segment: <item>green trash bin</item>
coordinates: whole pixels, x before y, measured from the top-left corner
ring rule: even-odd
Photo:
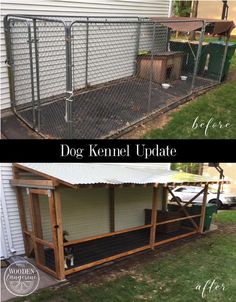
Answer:
[[[189,73],[193,73],[195,65],[195,59],[197,55],[198,47],[199,43],[196,41],[192,41],[188,43],[187,41],[175,41],[171,40],[170,43],[170,50],[173,51],[181,51],[185,53],[185,55],[183,63],[183,69],[184,71]],[[202,46],[201,55],[199,59],[198,70],[198,74],[202,74],[204,71],[207,55],[207,51],[208,43],[204,42]]]
[[[210,229],[211,221],[212,223],[212,218],[214,213],[217,213],[217,205],[213,204],[207,204],[206,208],[205,219],[204,227],[204,231],[206,231]]]
[[[222,64],[225,48],[225,42],[221,41],[213,41],[215,42],[210,42],[208,48],[207,47],[208,65],[208,69],[206,75],[207,77],[212,79],[215,80],[219,80]],[[226,80],[229,70],[232,58],[235,52],[236,47],[236,43],[230,42],[229,42],[225,61],[222,76],[222,80]]]

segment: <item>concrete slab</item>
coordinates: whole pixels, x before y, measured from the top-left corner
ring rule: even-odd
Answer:
[[[40,139],[41,137],[34,131],[28,127],[20,120],[13,114],[10,115],[5,117],[1,117],[1,132],[2,130],[1,136],[2,136],[6,139]]]
[[[42,289],[59,284],[62,282],[58,280],[37,268],[38,271],[40,276],[40,280],[39,285],[37,289],[38,290]],[[7,268],[2,268],[1,271],[1,301],[7,301],[16,297],[15,295],[11,294],[5,286],[3,278],[5,272]],[[17,261],[26,261],[31,263],[34,264],[34,261],[31,259],[26,258],[28,257],[15,256],[17,257],[11,257],[11,258],[7,260],[12,263],[12,262]]]

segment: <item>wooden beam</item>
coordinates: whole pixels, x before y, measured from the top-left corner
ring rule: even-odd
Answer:
[[[28,236],[27,238],[24,232],[28,230],[26,218],[25,211],[24,199],[23,198],[22,189],[18,188],[16,188],[16,193],[18,209],[20,218],[21,226],[23,237],[24,244],[26,256],[29,257],[30,255],[30,251],[31,249],[29,240],[30,240]]]
[[[54,196],[53,191],[51,195],[49,198],[49,202],[50,216],[52,232],[53,247],[54,251],[55,265],[57,277],[60,280],[61,268],[59,260],[58,239],[57,234],[57,230],[58,224],[57,226],[56,212]]]
[[[192,198],[182,207],[188,208],[186,207],[190,204],[199,196],[204,192],[204,188]],[[182,210],[180,209],[177,211],[179,212]]]
[[[182,206],[178,199],[176,197],[168,186],[167,187],[167,188],[169,192],[172,196],[174,199],[178,204],[181,208],[185,214],[185,215],[189,217],[190,216],[188,212],[187,211],[184,206]],[[195,221],[191,218],[190,219],[195,228],[198,229],[198,227]]]
[[[61,180],[46,174],[35,170],[21,165],[22,164],[14,163],[13,165],[15,168],[20,169],[24,171],[27,171],[35,175],[38,175],[47,179],[53,180],[55,183],[59,185],[59,184],[63,184],[69,187],[76,189],[76,186]]]
[[[163,192],[162,193],[162,211],[167,211],[168,197],[168,191],[166,187],[164,185],[162,188]]]
[[[57,190],[56,190],[52,193],[54,194],[55,206],[56,220],[57,228],[56,226],[57,238],[58,260],[57,265],[57,278],[61,280],[65,279],[64,259],[63,231],[62,215],[61,202],[61,193]]]
[[[55,272],[47,267],[36,261],[36,264],[40,269],[53,276],[56,278],[57,278],[57,276],[56,272]]]
[[[64,246],[67,246],[81,243],[103,238],[112,236],[120,234],[126,233],[143,229],[149,228],[153,225],[150,224],[146,225],[130,228],[113,232],[109,233],[101,234],[102,235],[92,236],[76,240],[71,240],[67,242],[64,243]]]
[[[45,258],[44,249],[41,243],[37,242],[36,243],[35,237],[40,238],[38,239],[43,239],[43,234],[42,229],[41,218],[39,201],[38,196],[29,192],[29,198],[30,212],[32,220],[32,237],[34,248],[35,253],[36,263],[40,263],[43,265],[45,262]]]
[[[109,214],[110,228],[110,232],[114,232],[115,230],[115,191],[114,187],[110,187],[109,190]]]
[[[204,232],[205,215],[206,210],[207,198],[208,190],[208,186],[206,183],[204,190],[203,201],[201,209],[201,215],[199,227],[199,232],[202,233]]]
[[[198,231],[194,230],[194,231],[184,234],[179,235],[165,240],[161,240],[161,241],[155,243],[155,246],[159,246],[163,244],[164,244],[177,240],[187,237],[189,237],[193,235],[198,233]]]
[[[152,249],[154,249],[155,243],[156,233],[157,215],[157,187],[153,187],[152,208],[151,222],[150,239],[150,245]]]
[[[96,266],[121,258],[127,256],[146,250],[150,248],[150,245],[148,245],[132,250],[125,252],[112,256],[96,261],[90,263],[77,267],[72,268],[65,271],[66,276],[67,275],[84,270]]]
[[[54,244],[51,242],[47,240],[42,239],[34,236],[35,235],[30,236],[38,243],[44,246],[48,247],[52,249],[54,248]]]
[[[201,216],[201,214],[196,214],[198,215],[194,215],[183,217],[177,218],[170,220],[160,222],[155,225],[159,226],[157,225],[162,225],[175,222],[180,221],[187,220],[191,218],[196,218]]]
[[[10,182],[11,186],[20,187],[35,188],[39,188],[54,189],[56,184],[55,183],[54,181],[50,180],[41,180],[23,179],[12,179],[14,180],[10,180]]]
[[[32,188],[34,189],[30,189],[30,193],[33,194],[39,195],[43,195],[47,196],[51,194],[51,190],[43,189],[36,189]]]

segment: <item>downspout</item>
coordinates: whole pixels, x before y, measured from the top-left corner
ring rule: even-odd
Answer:
[[[173,1],[171,0],[169,0],[169,4],[168,17],[171,17],[172,15]]]
[[[2,180],[1,182],[1,194],[2,212],[3,216],[6,230],[8,243],[10,253],[14,254],[15,252],[16,254],[16,250],[13,245],[12,236],[9,222],[8,217],[8,215],[6,203],[5,196],[4,194]]]

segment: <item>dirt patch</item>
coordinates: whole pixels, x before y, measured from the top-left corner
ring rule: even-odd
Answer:
[[[217,223],[218,229],[220,233],[227,234],[235,234],[236,232],[236,224],[232,223]]]

